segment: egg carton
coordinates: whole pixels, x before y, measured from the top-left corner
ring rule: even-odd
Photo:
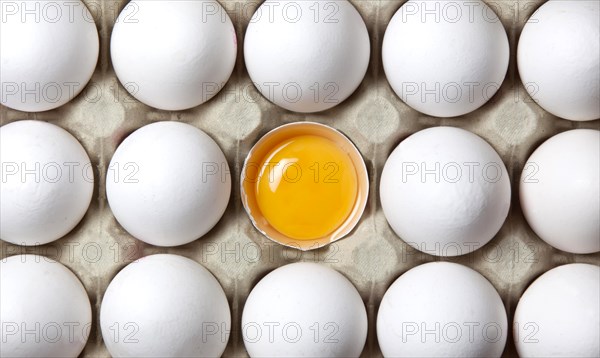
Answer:
[[[82,357],[105,357],[110,356],[103,343],[98,320],[103,295],[110,281],[123,267],[141,257],[158,253],[178,254],[199,262],[214,274],[225,290],[232,311],[232,329],[224,357],[247,357],[241,334],[241,314],[246,298],[253,287],[265,274],[282,265],[297,261],[318,262],[340,271],[356,286],[367,308],[369,327],[368,337],[362,357],[381,357],[375,330],[376,314],[383,295],[392,282],[410,268],[431,261],[451,261],[471,267],[487,278],[500,293],[511,323],[519,297],[529,284],[542,273],[556,266],[573,262],[600,264],[600,254],[582,255],[566,253],[553,248],[539,239],[527,225],[519,205],[518,184],[525,161],[538,145],[557,133],[576,128],[600,129],[599,121],[573,122],[557,118],[540,108],[527,94],[518,76],[516,62],[517,42],[525,21],[545,0],[484,0],[498,14],[508,34],[511,54],[507,76],[497,94],[482,108],[458,118],[440,119],[421,114],[404,104],[392,91],[383,72],[381,56],[382,39],[388,22],[404,0],[351,0],[366,22],[371,41],[371,59],[364,81],[350,98],[332,109],[316,114],[293,113],[277,107],[262,97],[253,86],[244,65],[242,49],[245,29],[260,2],[220,0],[234,24],[238,40],[238,57],[231,79],[220,93],[208,102],[191,110],[172,112],[153,109],[134,100],[119,83],[110,62],[110,37],[116,18],[128,0],[84,0],[94,17],[100,36],[100,58],[90,84],[76,99],[64,106],[47,112],[24,113],[0,105],[0,124],[23,119],[33,119],[51,122],[65,128],[81,142],[92,160],[96,180],[91,206],[81,223],[64,238],[44,246],[24,247],[0,242],[1,258],[20,253],[35,253],[56,259],[71,269],[84,284],[93,306],[93,323],[89,340],[83,352]],[[464,256],[440,258],[416,251],[396,236],[386,222],[379,200],[379,179],[387,157],[400,141],[419,130],[441,125],[463,128],[483,137],[497,150],[507,167],[512,185],[512,204],[506,221],[494,239],[482,248]],[[320,249],[304,252],[279,245],[267,239],[253,227],[242,205],[239,184],[243,161],[253,144],[268,131],[283,124],[307,120],[323,123],[342,131],[353,141],[364,157],[370,177],[370,191],[366,209],[358,225],[348,237]],[[167,248],[151,246],[133,238],[115,220],[106,201],[105,179],[111,157],[124,137],[141,126],[162,120],[190,123],[208,133],[224,151],[230,166],[233,179],[233,191],[227,210],[217,226],[202,238],[184,246]],[[511,329],[503,357],[516,357]]]

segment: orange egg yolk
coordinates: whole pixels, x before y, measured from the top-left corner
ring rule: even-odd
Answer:
[[[345,151],[329,139],[313,135],[301,135],[287,140],[274,147],[266,156],[260,167],[256,188],[257,203],[264,217],[272,227],[287,237],[299,240],[310,240],[324,237],[336,231],[351,214],[357,198],[358,188],[357,174],[351,159]]]

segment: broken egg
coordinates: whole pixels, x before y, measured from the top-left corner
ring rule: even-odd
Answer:
[[[365,207],[368,193],[368,175],[362,156],[349,139],[333,128],[313,122],[298,122],[281,126],[268,133],[259,140],[251,150],[246,158],[242,172],[241,191],[242,202],[254,226],[267,237],[276,242],[303,250],[314,249],[335,241],[347,235],[358,222]]]

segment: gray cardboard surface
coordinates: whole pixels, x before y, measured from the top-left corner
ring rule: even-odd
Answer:
[[[524,162],[536,147],[552,135],[574,128],[600,128],[600,121],[572,122],[554,117],[533,102],[522,87],[516,67],[516,51],[518,38],[526,20],[543,1],[485,0],[498,13],[509,36],[511,55],[507,76],[498,93],[483,107],[467,115],[450,119],[440,119],[420,114],[403,103],[392,91],[382,70],[381,43],[388,21],[404,1],[372,0],[351,0],[366,22],[371,39],[371,61],[364,81],[349,99],[332,109],[318,114],[292,113],[277,107],[262,97],[252,85],[243,62],[243,38],[249,19],[260,2],[221,0],[232,19],[238,35],[238,58],[232,77],[222,92],[205,104],[187,111],[173,112],[155,110],[131,98],[117,80],[110,62],[110,35],[118,12],[126,5],[126,0],[84,0],[93,13],[100,36],[100,60],[88,89],[95,88],[101,93],[97,101],[88,100],[96,92],[86,92],[61,108],[43,113],[26,113],[0,107],[1,124],[23,119],[37,119],[57,124],[72,133],[86,149],[94,165],[96,182],[92,203],[82,222],[66,237],[44,246],[27,248],[0,242],[0,257],[21,253],[37,253],[57,259],[75,272],[87,289],[93,308],[93,327],[82,357],[109,357],[103,343],[98,321],[102,297],[109,283],[119,270],[137,258],[156,253],[172,253],[192,258],[206,267],[216,276],[226,292],[232,312],[233,329],[224,357],[246,357],[240,330],[241,313],[248,293],[260,278],[278,266],[297,261],[321,262],[342,272],[358,289],[366,305],[369,319],[369,333],[363,357],[380,357],[375,328],[377,309],[385,291],[397,277],[416,265],[441,259],[415,252],[393,233],[384,217],[378,197],[380,175],[387,157],[400,141],[420,129],[442,125],[464,128],[485,138],[502,156],[511,177],[513,198],[509,216],[497,236],[484,248],[464,256],[442,259],[467,265],[488,278],[502,296],[511,323],[518,299],[528,285],[542,273],[558,265],[576,262],[600,264],[600,254],[576,255],[555,250],[538,238],[527,225],[520,209],[518,197],[518,181]],[[322,249],[303,252],[277,245],[261,235],[251,224],[240,202],[239,178],[243,161],[250,148],[266,132],[284,123],[308,120],[327,124],[345,133],[356,145],[364,157],[369,173],[371,186],[368,204],[361,221],[350,236]],[[122,229],[111,213],[105,194],[105,179],[108,163],[121,140],[135,129],[159,120],[179,121],[191,124],[205,131],[218,143],[227,156],[234,180],[232,196],[227,211],[217,226],[204,237],[187,245],[171,248],[153,247],[135,239]],[[504,357],[516,356],[511,330]]]

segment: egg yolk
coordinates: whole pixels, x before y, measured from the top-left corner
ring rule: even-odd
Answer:
[[[358,182],[356,170],[349,155],[331,140],[316,135],[301,135],[287,140],[279,144],[268,153],[260,167],[256,188],[257,203],[264,217],[272,227],[287,237],[299,240],[309,240],[321,238],[332,233],[342,225],[352,212],[358,194]]]

